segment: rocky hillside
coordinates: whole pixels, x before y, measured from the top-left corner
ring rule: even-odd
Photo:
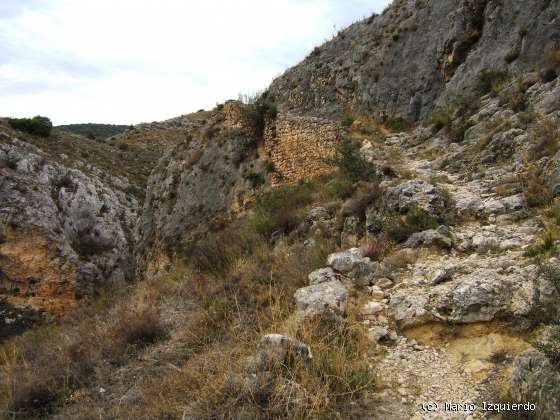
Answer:
[[[487,0],[397,0],[379,16],[374,15],[343,30],[329,42],[316,48],[303,62],[295,66],[273,82],[269,93],[281,110],[323,116],[341,116],[345,113],[364,113],[380,118],[416,120],[429,114],[435,106],[444,104],[456,95],[469,95],[473,90],[478,74],[485,69],[524,72],[543,69],[548,63],[548,50],[559,47],[558,2],[548,0],[533,0],[506,2]]]
[[[231,100],[213,110],[140,126],[100,143],[56,131],[50,138],[33,137],[0,125],[0,339],[15,335],[0,346],[0,412],[4,417],[74,419],[105,418],[378,418],[382,419],[517,418],[553,419],[560,417],[560,313],[560,92],[559,3],[555,1],[397,1],[382,14],[352,25],[276,80],[261,97],[247,105]],[[56,316],[58,323],[20,332]],[[445,403],[463,404],[446,411]]]
[[[97,156],[107,166],[107,151],[84,147],[91,140],[56,135],[47,139],[23,135],[2,125],[0,129],[0,171],[2,176],[0,184],[0,220],[1,232],[0,295],[9,304],[29,304],[52,315],[67,314],[82,296],[92,296],[110,283],[134,280],[134,232],[139,206],[138,201],[131,192],[136,191],[127,179],[105,171],[103,166],[92,164]],[[68,149],[69,144],[78,149]]]

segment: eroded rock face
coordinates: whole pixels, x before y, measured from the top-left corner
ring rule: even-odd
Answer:
[[[264,174],[264,162],[258,158],[256,140],[252,132],[242,129],[226,129],[208,140],[202,136],[195,137],[180,144],[170,151],[161,159],[149,178],[144,207],[138,225],[138,269],[139,275],[156,273],[165,269],[180,242],[189,240],[208,231],[211,223],[219,223],[227,220],[229,216],[243,210],[254,197],[255,186],[251,174]]]
[[[528,317],[532,313],[538,312],[546,318],[555,316],[556,310],[554,306],[557,299],[554,290],[549,282],[542,279],[533,282],[538,274],[534,265],[523,268],[512,267],[507,270],[479,268],[468,274],[455,274],[443,283],[431,281],[432,286],[421,289],[402,290],[392,297],[390,305],[393,316],[402,328],[406,328],[427,323],[431,321],[442,321],[454,323],[471,323]]]
[[[449,98],[472,90],[478,75],[484,69],[514,68],[523,72],[546,65],[546,51],[555,46],[560,30],[556,22],[555,4],[546,0],[522,0],[506,3],[484,0],[439,0],[423,3],[410,0],[397,1],[380,16],[374,16],[350,26],[332,40],[315,50],[302,62],[274,81],[270,89],[271,96],[280,106],[280,110],[322,116],[340,115],[348,108],[379,117],[402,117],[412,120],[425,116],[438,104],[444,104]]]
[[[395,187],[391,187],[386,190],[383,195],[383,202],[386,211],[391,211],[403,213],[410,210],[411,206],[415,205],[428,212],[433,215],[440,215],[452,209],[447,208],[447,204],[440,190],[431,184],[421,180],[417,179],[405,181]]]
[[[62,314],[75,305],[76,300],[112,283],[132,280],[134,275],[134,243],[133,232],[138,204],[135,198],[125,192],[129,184],[126,180],[101,173],[93,165],[80,169],[67,167],[47,159],[41,149],[19,140],[5,133],[0,133],[0,232],[2,236],[0,243],[0,293],[17,302],[27,303],[55,314]]]

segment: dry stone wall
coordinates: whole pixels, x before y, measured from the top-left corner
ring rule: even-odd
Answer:
[[[224,114],[224,126],[231,129],[239,128],[243,128],[248,129],[252,128],[252,124],[247,111],[247,106],[240,102],[235,100],[231,100],[225,102],[223,110]]]
[[[319,118],[296,116],[284,114],[267,123],[264,134],[264,149],[273,165],[272,184],[276,185],[285,183],[290,184],[303,180],[307,181],[329,173],[333,170],[332,166],[327,164],[326,160],[332,157],[342,137],[342,128],[333,121]]]
[[[302,180],[306,181],[329,173],[333,170],[332,166],[327,164],[326,160],[334,155],[337,146],[343,135],[343,130],[339,124],[331,120],[308,116],[298,116],[290,114],[279,114],[276,118],[268,119],[265,123],[263,134],[261,151],[274,166],[271,179],[273,185],[286,184],[292,184]],[[231,129],[243,128],[256,135],[256,130],[248,114],[247,106],[238,101],[231,100],[224,104],[224,126]]]

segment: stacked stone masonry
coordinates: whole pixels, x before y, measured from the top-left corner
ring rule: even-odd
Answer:
[[[267,123],[264,133],[264,149],[274,167],[272,178],[273,185],[295,183],[302,180],[307,181],[332,172],[333,167],[327,163],[328,159],[333,157],[337,146],[342,137],[342,130],[340,126],[332,121],[320,118],[296,116],[281,114],[275,119]]]
[[[230,100],[225,102],[223,110],[224,114],[224,125],[228,128],[234,129],[239,128],[251,129],[252,124],[247,112],[247,106],[240,102],[235,100]]]

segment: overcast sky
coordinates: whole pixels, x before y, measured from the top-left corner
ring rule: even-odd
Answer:
[[[263,89],[277,76],[306,56],[313,48],[352,22],[382,10],[390,0],[123,0],[0,0],[0,116],[33,116],[38,114],[50,117],[55,124],[94,122],[133,124],[166,119],[204,108],[208,109],[229,98]]]

